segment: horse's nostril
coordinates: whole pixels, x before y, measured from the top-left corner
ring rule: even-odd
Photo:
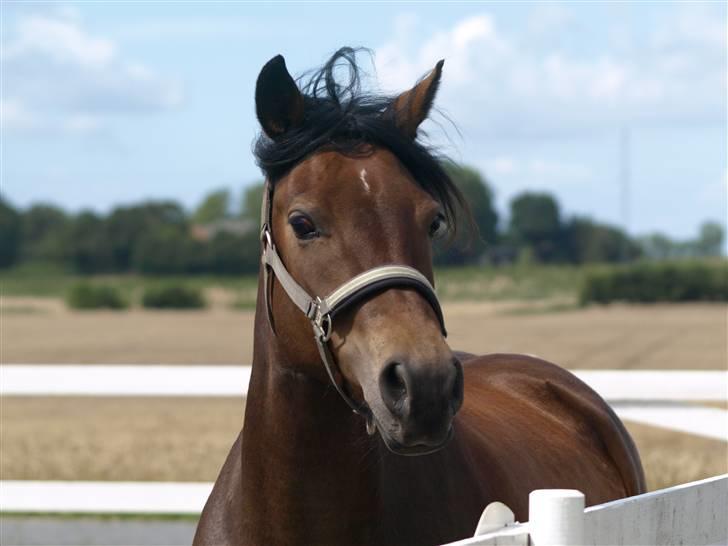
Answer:
[[[404,402],[407,396],[407,385],[405,377],[405,368],[401,363],[395,362],[390,362],[382,371],[380,377],[380,388],[383,400],[388,409],[393,413],[398,414],[402,413]]]

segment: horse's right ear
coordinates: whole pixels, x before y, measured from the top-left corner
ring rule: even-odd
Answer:
[[[263,130],[270,138],[275,139],[281,136],[290,129],[298,125],[303,121],[304,113],[304,102],[303,97],[295,82],[287,70],[283,56],[278,55],[266,63],[258,76],[255,95],[257,116]]]

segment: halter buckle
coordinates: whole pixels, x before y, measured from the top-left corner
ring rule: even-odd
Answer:
[[[310,303],[311,305],[307,314],[311,321],[315,336],[319,340],[324,343],[328,342],[332,333],[332,321],[330,312],[323,312],[324,302],[320,297],[318,297]]]

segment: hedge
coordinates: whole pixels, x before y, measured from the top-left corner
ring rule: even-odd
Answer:
[[[142,305],[146,308],[169,309],[189,309],[204,308],[206,303],[201,290],[197,288],[180,285],[170,284],[168,285],[156,286],[145,289],[142,300]]]
[[[74,286],[70,289],[66,298],[67,303],[71,308],[84,310],[95,309],[112,309],[117,310],[127,308],[128,304],[122,296],[119,290],[115,286],[101,285],[96,285],[88,283],[82,283]]]
[[[580,295],[581,302],[585,304],[593,302],[606,303],[617,301],[649,303],[656,302],[717,301],[728,301],[728,260],[714,261],[652,262],[642,262],[627,266],[620,266],[589,271],[585,276]]]

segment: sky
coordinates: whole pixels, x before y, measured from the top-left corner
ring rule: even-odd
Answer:
[[[91,208],[104,213],[117,205],[152,199],[175,199],[191,209],[211,190],[226,186],[237,192],[262,178],[250,150],[259,129],[254,111],[254,84],[261,66],[272,57],[281,53],[294,76],[318,66],[342,45],[363,46],[373,50],[372,86],[389,93],[407,90],[440,59],[445,59],[442,84],[435,104],[442,111],[422,126],[431,140],[456,160],[480,169],[494,190],[499,211],[505,217],[512,196],[526,190],[551,192],[558,198],[565,216],[582,215],[622,226],[634,235],[658,231],[680,239],[695,236],[703,220],[726,222],[728,180],[726,122],[726,4],[722,2],[416,2],[247,3],[241,2],[1,2],[1,194],[18,207],[40,202],[56,204],[73,211]]]

